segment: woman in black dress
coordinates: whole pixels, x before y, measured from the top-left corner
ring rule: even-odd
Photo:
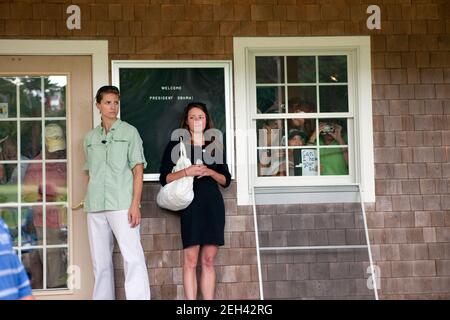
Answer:
[[[160,169],[160,182],[163,186],[168,183],[186,176],[194,176],[194,198],[191,204],[181,212],[181,232],[184,252],[183,273],[183,279],[185,298],[191,300],[197,298],[197,287],[196,268],[199,254],[202,268],[200,283],[200,289],[204,299],[214,299],[215,285],[215,275],[214,262],[219,246],[224,245],[225,210],[222,196],[218,186],[229,187],[231,178],[226,161],[223,145],[217,139],[212,142],[205,141],[205,132],[209,129],[213,129],[213,125],[206,106],[202,103],[191,103],[185,108],[180,127],[186,129],[189,139],[184,139],[188,155],[193,165],[185,169],[172,173],[173,168],[178,159],[172,159],[172,149],[178,145],[178,141],[170,141],[165,150]]]

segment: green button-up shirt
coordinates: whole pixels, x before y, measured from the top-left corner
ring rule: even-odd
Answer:
[[[84,168],[89,174],[89,182],[84,207],[86,212],[95,212],[109,210],[127,210],[131,205],[133,193],[133,176],[132,169],[138,164],[144,164],[144,169],[147,165],[143,151],[142,140],[136,128],[125,122],[118,119],[114,122],[107,135],[100,124],[87,134],[84,140],[84,149],[86,160]]]

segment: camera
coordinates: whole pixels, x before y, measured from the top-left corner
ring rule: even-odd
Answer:
[[[321,133],[325,134],[332,133],[335,131],[335,127],[334,124],[330,123],[325,123],[322,128]]]

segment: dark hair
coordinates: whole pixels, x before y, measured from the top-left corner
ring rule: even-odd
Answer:
[[[104,94],[112,93],[118,95],[116,96],[120,97],[120,93],[118,88],[115,86],[107,85],[105,86],[101,86],[103,87],[99,88],[96,94],[95,99],[97,103],[100,103],[102,99]]]
[[[288,103],[289,105],[289,112],[296,112],[300,111],[307,112],[307,113],[312,112],[315,110],[315,106],[313,103],[306,100],[303,100],[297,97],[292,97],[294,98],[289,99]]]
[[[187,124],[188,114],[191,109],[197,108],[201,110],[205,113],[206,119],[206,125],[204,131],[214,128],[213,122],[210,116],[206,106],[204,103],[198,102],[193,102],[188,104],[185,108],[183,112],[183,116],[181,120],[180,127],[181,128],[185,129],[189,129]]]
[[[307,134],[299,130],[293,129],[295,130],[290,131],[288,135],[288,140],[290,140],[296,136],[300,136],[303,141],[306,142],[308,138]]]

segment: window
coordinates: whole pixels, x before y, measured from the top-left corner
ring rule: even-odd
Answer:
[[[234,38],[235,67],[236,113],[247,117],[236,117],[237,132],[249,132],[246,140],[237,138],[237,162],[238,204],[249,204],[252,185],[258,188],[271,188],[277,193],[283,192],[283,188],[301,187],[305,188],[316,187],[360,185],[364,192],[365,201],[374,201],[374,197],[371,102],[370,41],[368,37],[336,37],[290,38]],[[325,195],[318,202],[329,202],[336,201]]]
[[[68,239],[69,229],[67,179],[66,125],[67,123],[66,96],[67,76],[58,75],[40,76],[0,77],[0,215],[8,226],[13,239],[14,248],[23,263],[30,278],[33,289],[67,289],[67,271],[69,251]]]

